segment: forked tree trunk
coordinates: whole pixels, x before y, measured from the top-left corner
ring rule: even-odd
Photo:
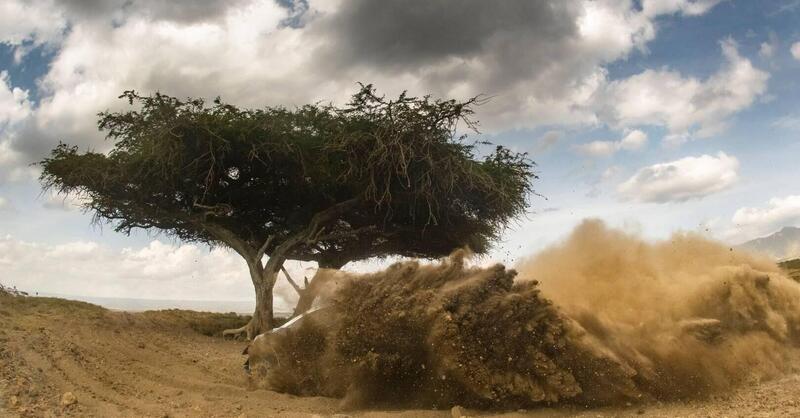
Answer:
[[[256,305],[253,317],[248,324],[240,328],[223,331],[223,335],[237,335],[245,332],[250,341],[257,335],[270,330],[274,326],[273,315],[273,299],[272,292],[280,271],[291,250],[300,245],[308,245],[330,237],[322,234],[326,225],[357,205],[362,200],[359,196],[346,201],[337,203],[313,216],[307,228],[294,234],[283,241],[268,254],[265,254],[274,236],[268,237],[258,250],[222,226],[211,223],[202,224],[205,228],[236,251],[246,260],[256,293]],[[264,254],[269,256],[265,265],[261,265]],[[310,295],[312,304],[316,295]]]
[[[237,329],[231,329],[223,331],[223,336],[230,335],[237,335],[243,333],[247,335],[248,340],[252,340],[257,335],[270,330],[274,327],[273,306],[273,290],[277,277],[277,271],[272,271],[275,267],[266,269],[260,266],[260,261],[256,262],[252,260],[248,260],[248,264],[251,280],[254,286],[256,303],[253,315],[250,321],[242,327]],[[274,265],[268,263],[268,268]]]
[[[273,311],[273,292],[274,282],[265,278],[259,283],[254,283],[255,287],[256,303],[253,317],[249,325],[251,329],[248,335],[248,339],[252,339],[252,337],[273,328],[274,324]]]

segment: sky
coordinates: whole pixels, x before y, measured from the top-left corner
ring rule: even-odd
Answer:
[[[122,91],[159,92],[181,97],[218,97],[241,106],[294,105],[318,101],[344,103],[362,81],[391,96],[406,90],[411,94],[461,99],[484,94],[490,101],[476,109],[481,125],[479,137],[531,155],[539,175],[529,214],[515,221],[485,260],[510,263],[563,239],[584,218],[600,218],[610,225],[658,241],[677,231],[697,232],[732,245],[800,223],[800,22],[800,0],[515,0],[488,2],[481,0],[378,1],[358,0],[174,0],[94,0],[34,1],[0,0],[0,283],[31,291],[100,297],[206,300],[251,300],[253,291],[243,262],[227,250],[182,243],[141,231],[128,237],[91,221],[72,198],[42,193],[36,165],[60,141],[103,152],[113,146],[96,127],[98,111],[125,109]],[[277,307],[290,307],[294,294],[282,279],[275,290]],[[313,265],[288,262],[289,271],[298,277],[313,274]],[[358,271],[378,267],[374,262],[347,266]]]

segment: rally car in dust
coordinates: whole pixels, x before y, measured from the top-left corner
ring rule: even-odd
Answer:
[[[246,372],[250,373],[254,365],[262,362],[269,367],[281,361],[279,352],[275,346],[277,339],[281,336],[293,331],[308,321],[312,321],[320,325],[325,326],[331,322],[335,313],[335,307],[330,305],[313,308],[306,312],[291,319],[281,326],[256,336],[245,349],[242,354],[248,356],[243,367]]]

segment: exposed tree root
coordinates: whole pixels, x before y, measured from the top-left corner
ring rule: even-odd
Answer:
[[[222,332],[223,339],[224,338],[229,335],[232,335],[235,340],[238,336],[245,333],[248,341],[253,339],[253,333],[251,323],[252,325],[252,320],[245,325],[239,328],[233,329],[227,329]]]

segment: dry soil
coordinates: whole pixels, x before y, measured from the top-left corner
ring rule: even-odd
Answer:
[[[451,417],[451,411],[411,410],[341,410],[338,399],[297,397],[256,389],[241,369],[243,343],[204,335],[195,330],[197,323],[214,317],[198,313],[171,311],[137,313],[113,312],[90,304],[47,298],[0,296],[0,416],[149,417],[327,417],[331,416],[398,417]],[[565,407],[524,411],[463,411],[470,416],[539,417],[609,417],[642,416],[667,417],[800,417],[800,375],[797,368],[787,364],[788,373],[784,377],[771,381],[754,383],[727,394],[710,399],[676,403],[636,404],[589,410]]]

